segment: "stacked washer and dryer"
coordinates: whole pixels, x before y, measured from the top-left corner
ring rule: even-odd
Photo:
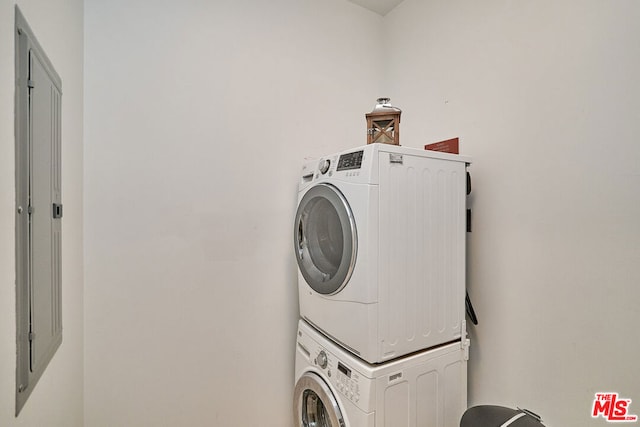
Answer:
[[[294,231],[294,250],[299,269],[298,279],[300,316],[297,337],[295,364],[294,414],[296,427],[452,427],[457,425],[467,406],[467,365],[469,342],[466,335],[465,308],[465,260],[467,171],[470,160],[462,156],[375,143],[304,163],[300,179]]]

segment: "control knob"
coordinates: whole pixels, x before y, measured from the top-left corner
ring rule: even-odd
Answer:
[[[318,355],[316,359],[316,363],[323,369],[325,369],[327,366],[328,362],[326,353],[322,350]]]
[[[322,175],[323,174],[324,174],[329,170],[330,166],[331,163],[329,159],[325,159],[320,162],[319,169]]]

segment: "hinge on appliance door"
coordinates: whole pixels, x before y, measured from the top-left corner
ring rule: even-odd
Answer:
[[[470,341],[469,339],[465,339],[464,338],[462,347],[464,355],[463,356],[464,360],[467,361],[469,360],[469,355]]]
[[[33,80],[29,79],[27,81],[27,85],[29,89],[34,88],[34,84]]]
[[[463,351],[463,357],[465,361],[469,360],[469,353],[470,341],[467,337],[466,320],[462,320],[461,325],[461,338],[460,345],[461,343],[461,348]]]
[[[31,331],[28,334],[28,339],[31,343],[32,342],[35,340],[35,333]]]
[[[467,333],[466,320],[463,319],[461,322],[460,331],[462,343],[460,344],[464,345],[464,341],[467,337]]]

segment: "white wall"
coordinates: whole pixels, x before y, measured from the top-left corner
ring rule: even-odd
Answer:
[[[293,354],[297,316],[296,269],[291,250],[297,179],[304,156],[316,156],[366,143],[364,114],[376,100],[381,74],[373,52],[381,17],[345,1],[277,0],[155,2],[150,0],[85,1],[86,53],[85,239],[86,259],[86,426],[203,426],[292,425]]]
[[[472,346],[469,367],[470,404],[498,404],[528,407],[542,414],[549,426],[605,425],[604,419],[592,420],[590,414],[595,392],[615,391],[632,400],[631,413],[640,414],[640,382],[638,324],[640,293],[640,223],[640,96],[639,3],[633,0],[612,2],[592,1],[434,1],[406,0],[385,18],[391,50],[385,92],[403,109],[401,141],[422,144],[459,136],[463,153],[472,156],[474,230],[470,236],[468,285],[481,323],[471,330]]]
[[[370,110],[373,97],[384,94],[403,109],[402,144],[414,147],[455,136],[461,137],[463,154],[472,155],[474,230],[470,237],[469,286],[481,323],[471,330],[470,402],[526,406],[541,413],[549,426],[603,425],[604,420],[590,420],[594,392],[615,391],[633,400],[632,413],[640,414],[636,338],[638,285],[640,149],[634,138],[640,132],[637,33],[640,6],[634,1],[486,2],[407,0],[383,19],[344,1],[206,2],[158,3],[144,0],[103,2],[88,0],[86,6],[86,311],[86,426],[203,425],[245,426],[259,418],[276,425],[289,425],[296,309],[295,267],[289,250],[296,178],[302,156],[315,156],[363,143],[364,112]],[[3,228],[13,230],[12,218],[3,218]]]
[[[0,132],[0,426],[81,426],[83,422],[83,275],[82,156],[83,110],[83,2],[79,0],[23,0],[17,2],[35,34],[62,79],[63,88],[62,105],[62,192],[64,208],[63,229],[63,295],[63,342],[29,398],[19,417],[15,419],[15,378],[16,358],[15,315],[15,233],[14,211],[15,207],[14,120],[14,12],[15,1],[1,0],[0,8]]]

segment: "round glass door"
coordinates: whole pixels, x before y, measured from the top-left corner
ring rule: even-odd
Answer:
[[[345,427],[345,422],[336,400],[333,394],[326,384],[318,375],[307,372],[299,379],[294,392],[294,415],[296,422],[296,426],[307,427]]]
[[[296,258],[300,270],[308,285],[318,293],[331,295],[339,292],[347,283],[351,276],[355,265],[357,246],[355,220],[346,200],[340,191],[332,185],[326,184],[319,184],[310,189],[303,197],[298,207],[295,219],[294,241]]]

